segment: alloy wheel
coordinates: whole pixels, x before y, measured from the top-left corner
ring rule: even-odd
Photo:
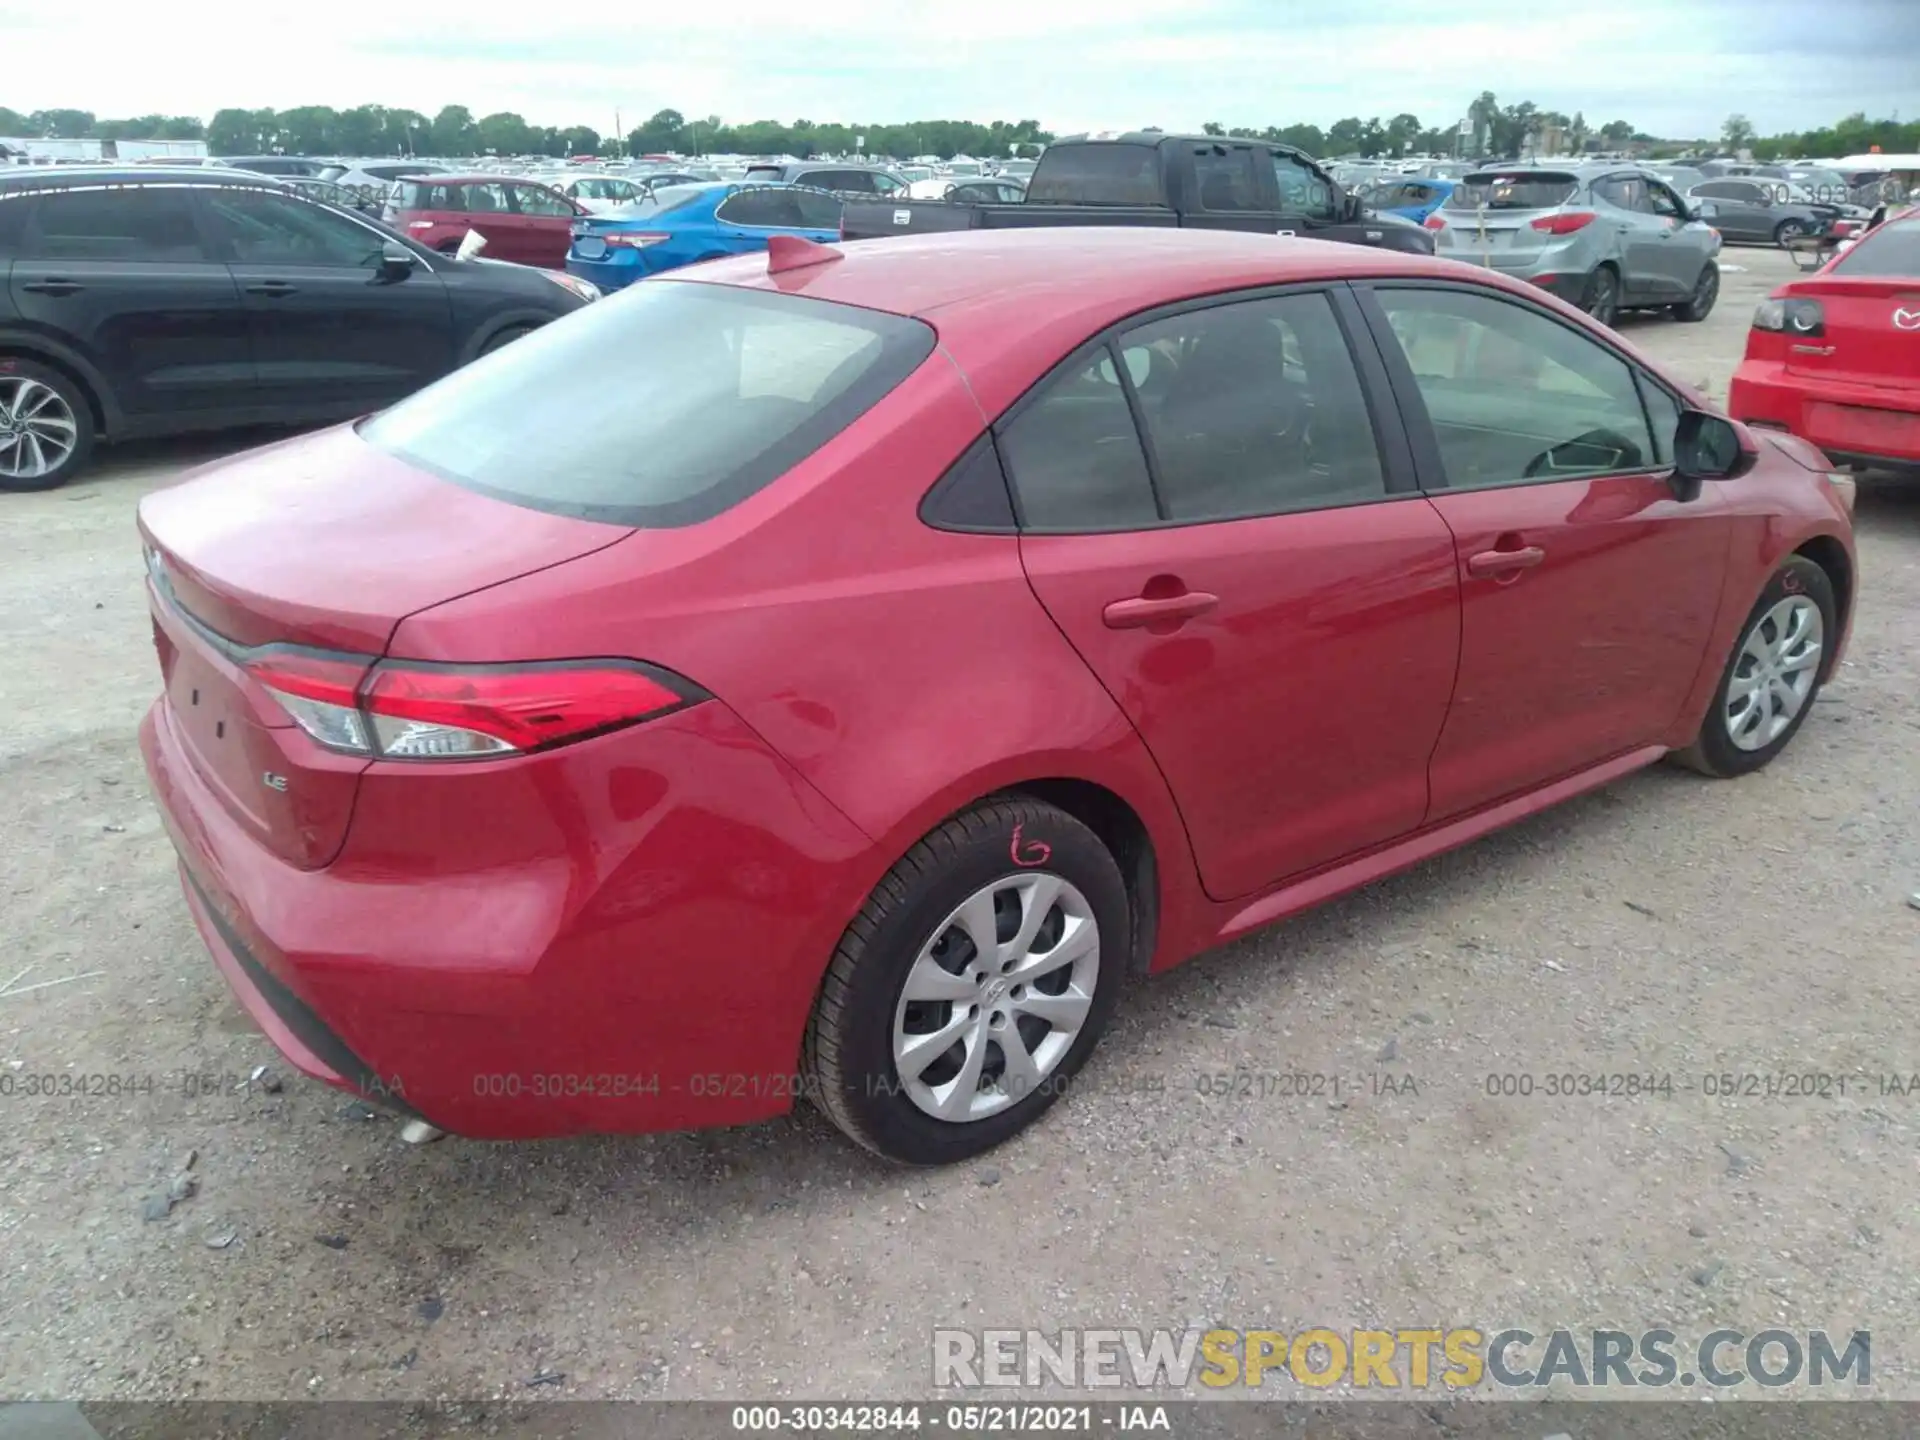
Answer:
[[[1763,613],[1744,638],[1723,699],[1728,737],[1736,748],[1750,752],[1766,748],[1791,726],[1813,690],[1823,650],[1823,620],[1819,607],[1806,595],[1788,595]]]
[[[976,890],[937,926],[910,968],[896,1007],[891,1054],[903,1089],[921,1112],[955,1124],[982,1119],[1021,1101],[1044,1084],[1068,1054],[1089,1015],[1099,978],[1100,934],[1090,903],[1077,887],[1057,875],[1038,871],[1003,876]]]
[[[0,475],[12,479],[33,479],[50,475],[61,467],[73,453],[79,438],[77,420],[67,402],[57,391],[35,378],[17,376],[0,378]]]
[[[1591,302],[1588,307],[1588,314],[1602,325],[1611,326],[1617,317],[1618,281],[1611,270],[1603,268],[1595,272],[1592,284]]]

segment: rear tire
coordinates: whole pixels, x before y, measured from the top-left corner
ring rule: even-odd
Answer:
[[[1768,582],[1741,629],[1694,742],[1671,758],[1712,778],[1731,778],[1758,770],[1771,762],[1790,742],[1812,710],[1825,677],[1828,652],[1838,636],[1837,607],[1830,578],[1820,566],[1803,556],[1790,556]]]
[[[809,1097],[848,1137],[879,1155],[909,1165],[938,1165],[967,1159],[1007,1140],[1038,1118],[1062,1095],[1096,1043],[1123,987],[1131,951],[1130,908],[1121,870],[1093,832],[1062,810],[1022,796],[986,799],[942,824],[920,841],[884,876],[840,940],[807,1026],[802,1059]]]
[[[1687,323],[1698,323],[1705,320],[1711,313],[1717,301],[1720,285],[1719,267],[1714,260],[1709,259],[1704,267],[1688,302],[1674,306],[1672,312],[1677,320]]]
[[[89,462],[95,438],[93,414],[87,395],[71,377],[46,365],[15,356],[0,356],[0,491],[21,493],[52,490],[76,476]]]
[[[529,334],[537,327],[521,325],[507,327],[489,338],[477,353],[482,356],[488,355]]]
[[[1611,327],[1618,318],[1620,307],[1620,277],[1610,264],[1604,263],[1595,268],[1589,277],[1583,294],[1580,308],[1601,324]]]

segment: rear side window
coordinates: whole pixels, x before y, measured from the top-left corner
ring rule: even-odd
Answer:
[[[1920,221],[1901,221],[1883,225],[1854,246],[1832,266],[1830,273],[1856,278],[1882,278],[1903,279],[1920,285]],[[0,230],[0,247],[4,247],[4,233]]]
[[[26,217],[30,201],[29,195],[20,193],[9,195],[0,192],[0,259],[11,258],[18,251],[24,234]]]
[[[799,228],[802,223],[799,205],[792,190],[766,187],[741,191],[729,197],[717,208],[716,217],[722,223],[757,228]]]
[[[1045,152],[1026,195],[1029,202],[1155,206],[1164,206],[1157,147],[1117,142],[1093,142],[1057,146]]]
[[[1001,451],[1019,501],[1022,525],[1027,529],[1058,532],[1122,530],[1154,526],[1159,519],[1139,434],[1109,351],[1103,348],[1059,376],[999,432]]]
[[[92,189],[41,192],[19,256],[33,260],[188,262],[208,260],[195,220],[191,190],[175,186],[117,186]]]
[[[918,320],[796,296],[667,280],[639,285],[467,366],[363,424],[362,436],[385,451],[465,487],[534,509],[621,525],[661,527],[696,524],[719,514],[798,464],[882,399],[933,352],[934,333]]]
[[[1445,204],[1450,209],[1528,210],[1552,208],[1568,202],[1579,183],[1574,175],[1549,172],[1520,171],[1516,172],[1482,172],[1467,177],[1454,191]]]

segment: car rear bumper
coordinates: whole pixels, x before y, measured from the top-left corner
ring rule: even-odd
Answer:
[[[197,773],[163,699],[143,720],[139,742],[154,794],[180,860],[188,906],[213,958],[248,1014],[297,1070],[460,1135],[498,1139],[687,1128],[747,1122],[788,1110],[801,1089],[796,1076],[802,1030],[827,960],[870,879],[871,842],[717,701],[562,749],[490,765],[371,766],[342,855],[325,870],[300,870],[271,853],[235,821]]]
[[[1728,411],[1737,420],[1778,425],[1818,446],[1832,459],[1850,464],[1908,469],[1920,465],[1920,388],[1900,391],[1794,374],[1777,361],[1743,361],[1729,387]]]
[[[617,291],[644,277],[649,273],[636,251],[610,251],[606,258],[598,260],[583,259],[570,253],[565,262],[565,271],[576,278],[593,283],[605,293]]]

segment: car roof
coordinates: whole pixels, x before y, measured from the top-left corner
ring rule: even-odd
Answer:
[[[1034,378],[1035,354],[1063,355],[1093,334],[1137,312],[1209,294],[1300,282],[1403,275],[1460,280],[1539,297],[1539,291],[1476,266],[1341,243],[1238,232],[1132,227],[1038,227],[1029,229],[979,230],[865,240],[836,246],[840,260],[770,273],[764,253],[727,259],[659,277],[662,283],[720,283],[784,292],[925,319],[938,329],[942,344],[965,371],[987,413],[998,413]]]
[[[548,186],[547,177],[507,174],[496,172],[448,172],[427,172],[407,177],[395,183],[427,183],[439,185],[510,183]]]
[[[221,168],[154,165],[125,166],[72,165],[37,167],[18,167],[18,173],[0,168],[0,189],[31,189],[58,188],[79,184],[145,184],[190,183],[202,186],[233,186],[285,190],[285,177]]]

